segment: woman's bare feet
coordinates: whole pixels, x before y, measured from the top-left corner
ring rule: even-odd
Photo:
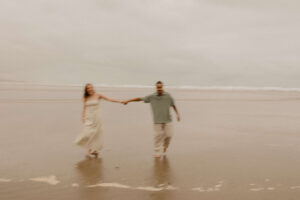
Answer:
[[[90,148],[86,154],[87,157],[89,157],[93,156],[98,157],[98,153],[99,155],[98,151],[93,151],[93,153],[91,149]]]
[[[93,152],[89,154],[96,156],[97,157],[98,156],[98,152],[96,151]]]
[[[86,156],[89,156],[91,152],[91,150],[90,148],[86,154]]]

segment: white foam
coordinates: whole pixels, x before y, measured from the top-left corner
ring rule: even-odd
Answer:
[[[135,188],[139,190],[152,191],[162,191],[163,189],[164,188],[151,187],[147,186],[149,187],[137,187]]]
[[[72,187],[79,187],[79,184],[75,183],[74,184],[73,182]]]
[[[257,192],[264,190],[264,188],[251,188],[250,191]]]
[[[11,182],[13,180],[10,179],[0,178],[0,182]]]
[[[99,187],[110,187],[126,189],[134,189],[138,190],[153,191],[171,190],[178,190],[178,188],[173,186],[169,185],[162,184],[157,187],[145,186],[146,187],[139,186],[141,187],[134,187],[126,185],[125,185],[118,183],[101,183],[93,185],[86,186],[90,188]]]
[[[223,187],[223,185],[224,181],[222,180],[218,181],[218,184],[217,184],[212,187],[205,187],[207,188],[203,187],[199,187],[193,188],[190,190],[201,192],[215,192],[220,191],[221,187]]]
[[[33,178],[29,179],[29,180],[37,182],[41,182],[46,183],[53,185],[56,185],[61,182],[58,180],[57,180],[56,176],[52,175],[51,176],[45,177],[41,177]]]
[[[220,188],[218,187],[211,187],[206,189],[202,187],[198,187],[196,188],[192,188],[193,191],[204,192],[215,192],[220,191]]]
[[[169,185],[165,184],[161,184],[156,187],[147,186],[145,187],[139,186],[141,187],[137,187],[134,189],[142,190],[151,191],[155,191],[170,190],[178,190],[179,188]]]
[[[275,190],[275,188],[273,187],[268,187],[267,190]]]
[[[211,192],[218,191],[221,189],[217,188],[209,188],[205,191],[207,192]]]
[[[170,190],[178,190],[178,188],[170,185],[167,186],[163,189]]]
[[[131,187],[129,186],[117,183],[98,183],[100,184],[91,185],[87,186],[90,188],[97,187],[112,187],[117,188],[130,189]]]

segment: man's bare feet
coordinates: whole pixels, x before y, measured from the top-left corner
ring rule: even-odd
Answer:
[[[96,156],[97,157],[98,156],[98,152],[96,151],[93,152],[89,154]]]

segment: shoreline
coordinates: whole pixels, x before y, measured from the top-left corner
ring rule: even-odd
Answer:
[[[0,149],[1,155],[0,198],[9,200],[22,199],[39,199],[46,193],[45,199],[98,199],[101,195],[103,200],[121,197],[125,200],[138,199],[153,199],[154,195],[158,199],[195,199],[204,198],[208,200],[222,199],[226,200],[237,199],[257,200],[262,198],[268,200],[296,199],[300,194],[300,180],[297,174],[300,167],[299,155],[300,111],[300,93],[296,92],[236,91],[221,91],[175,90],[167,89],[175,99],[182,119],[179,123],[174,121],[174,135],[165,160],[161,159],[157,163],[153,157],[153,125],[150,107],[142,102],[123,105],[102,101],[100,114],[103,122],[104,150],[102,158],[89,160],[84,157],[85,150],[74,145],[73,141],[80,131],[82,104],[81,99],[82,91],[76,88],[72,90],[64,87],[45,89],[45,87],[0,87],[1,96],[0,100],[1,118],[0,124],[2,128]],[[106,96],[122,99],[145,95],[154,89],[100,88]],[[125,191],[122,187],[131,188]],[[179,190],[171,190],[175,187]]]

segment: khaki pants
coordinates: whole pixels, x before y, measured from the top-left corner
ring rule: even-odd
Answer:
[[[173,130],[172,123],[165,123],[161,124],[154,124],[154,131],[155,129],[154,137],[154,148],[155,154],[159,154],[160,152],[162,147],[167,148],[168,148],[169,144],[173,134]]]

